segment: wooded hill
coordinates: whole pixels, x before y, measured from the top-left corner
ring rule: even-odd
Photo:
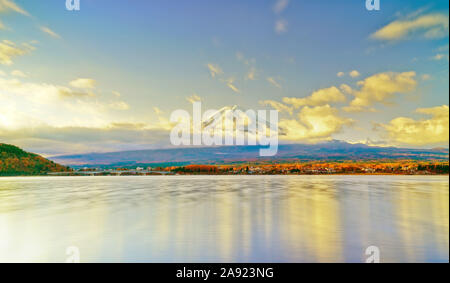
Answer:
[[[12,145],[4,144],[0,143],[0,176],[20,176],[41,175],[45,175],[51,172],[65,172],[70,170],[69,168],[55,163],[55,162],[46,159],[36,154],[30,153],[23,150],[17,147]]]

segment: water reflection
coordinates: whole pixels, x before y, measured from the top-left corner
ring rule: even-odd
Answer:
[[[382,262],[448,262],[449,234],[449,177],[397,176],[262,176],[164,177],[72,177],[50,178],[0,178],[0,261],[65,262],[67,246],[76,246],[80,249],[82,262],[104,261],[111,262],[203,262],[208,261],[231,262],[364,262],[366,247],[373,245],[380,247]]]

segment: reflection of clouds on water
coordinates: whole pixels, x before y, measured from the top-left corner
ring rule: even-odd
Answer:
[[[448,177],[400,176],[164,176],[152,177],[69,177],[47,178],[0,178],[0,261],[48,261],[65,262],[67,246],[76,246],[80,248],[82,262],[100,261],[117,262],[209,262],[213,261],[228,262],[365,262],[365,248],[372,245],[380,247],[382,261],[448,261],[449,234],[449,210]]]

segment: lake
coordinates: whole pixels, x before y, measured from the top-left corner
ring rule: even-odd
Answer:
[[[368,256],[364,253],[369,246],[378,246],[381,262],[449,262],[449,176],[143,176],[139,177],[34,177],[0,178],[0,262],[65,262],[73,253],[74,246],[81,262],[364,262]]]

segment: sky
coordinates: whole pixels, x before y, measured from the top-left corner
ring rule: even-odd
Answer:
[[[204,110],[236,105],[241,109],[275,109],[281,111],[279,124],[287,133],[280,142],[293,143],[317,143],[334,139],[371,145],[419,148],[448,147],[449,130],[449,6],[448,1],[380,1],[380,11],[367,11],[365,0],[333,1],[269,0],[214,0],[170,1],[80,0],[80,11],[67,11],[65,0],[34,1],[26,0],[0,0],[0,143],[9,143],[46,156],[65,154],[160,148],[169,146],[170,114],[179,108],[192,112],[192,102],[201,100]]]

